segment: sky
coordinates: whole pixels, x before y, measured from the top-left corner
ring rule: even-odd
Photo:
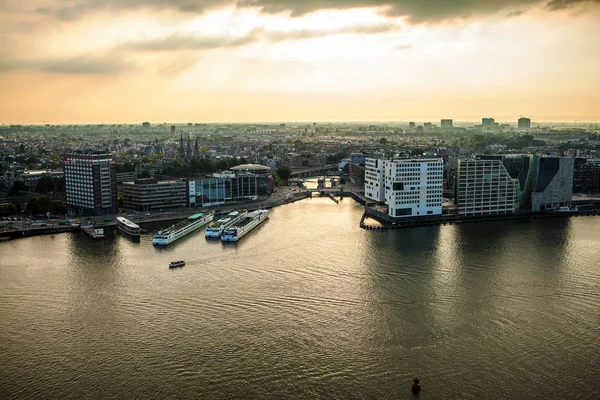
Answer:
[[[512,123],[521,115],[537,121],[600,122],[600,0],[203,0],[0,0],[0,124],[58,124],[159,122],[186,123],[306,121],[426,121],[452,117],[456,121],[475,121],[487,116]]]

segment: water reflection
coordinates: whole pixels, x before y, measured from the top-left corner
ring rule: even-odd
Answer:
[[[600,297],[597,261],[600,254],[600,219],[441,226],[379,232],[359,229],[362,207],[347,199],[337,204],[326,198],[316,198],[273,209],[269,221],[231,247],[206,240],[201,229],[163,250],[153,248],[151,233],[134,243],[112,231],[105,240],[96,241],[78,233],[26,239],[0,244],[0,344],[5,373],[0,375],[0,385],[10,398],[43,397],[172,397],[235,398],[254,397],[383,398],[410,397],[410,375],[424,375],[425,392],[433,398],[570,398],[569,381],[574,376],[584,383],[581,397],[596,398],[596,386]],[[186,267],[169,271],[169,261],[186,259]],[[515,388],[508,384],[517,374],[527,385]]]

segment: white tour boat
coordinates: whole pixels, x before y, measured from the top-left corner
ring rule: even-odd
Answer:
[[[141,231],[140,226],[136,224],[123,217],[117,217],[117,228],[121,231],[133,237],[139,238],[140,236]]]

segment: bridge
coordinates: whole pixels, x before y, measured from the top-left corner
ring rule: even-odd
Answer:
[[[330,164],[321,166],[308,168],[304,169],[298,169],[292,170],[291,178],[302,178],[320,176],[326,175],[333,172],[338,172],[338,168],[337,164]]]

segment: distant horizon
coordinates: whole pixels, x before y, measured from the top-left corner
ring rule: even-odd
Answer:
[[[82,126],[105,125],[137,125],[141,126],[143,122],[148,122],[153,126],[161,125],[188,126],[188,123],[204,125],[266,125],[289,124],[386,124],[407,124],[411,122],[418,124],[431,123],[439,127],[440,123],[442,119],[451,119],[454,125],[474,125],[481,124],[481,118],[477,119],[457,119],[449,117],[437,118],[429,118],[418,117],[414,118],[369,120],[282,120],[260,121],[183,121],[154,121],[150,120],[134,121],[66,122],[62,122],[54,123],[50,121],[46,122],[42,122],[10,123],[0,122],[0,126],[7,127],[18,125],[25,126],[66,126],[73,125]],[[532,128],[534,124],[552,124],[557,125],[574,124],[578,125],[595,124],[600,124],[600,119],[596,120],[574,119],[537,119],[524,116],[523,118],[531,118]],[[515,125],[520,117],[514,119],[489,117],[481,117],[484,118],[494,118],[496,123]]]

